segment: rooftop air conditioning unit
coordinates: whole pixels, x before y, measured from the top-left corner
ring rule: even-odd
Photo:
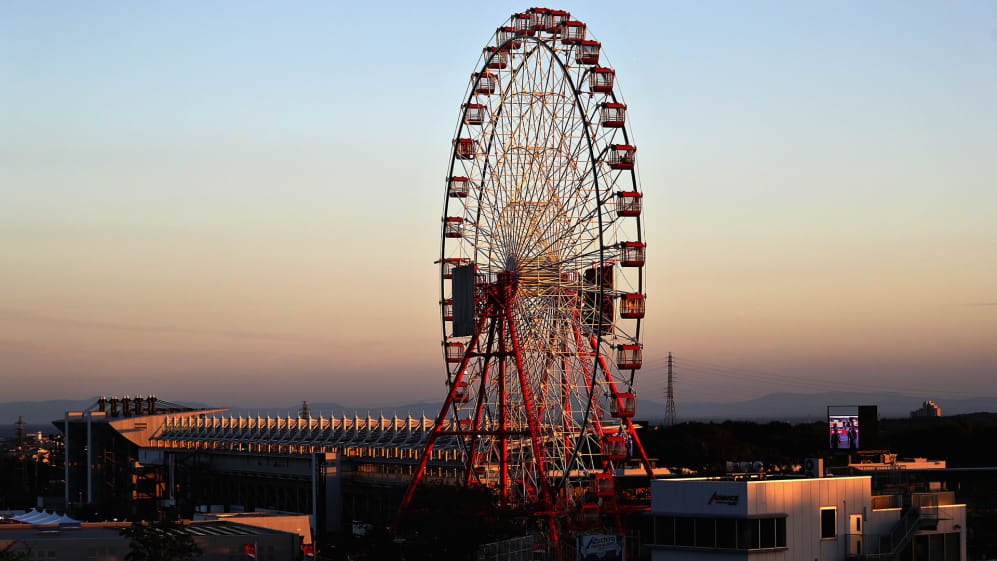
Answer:
[[[804,463],[804,471],[807,476],[818,478],[823,477],[823,458],[807,458]]]

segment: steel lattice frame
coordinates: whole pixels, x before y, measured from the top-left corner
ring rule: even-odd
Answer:
[[[436,438],[456,438],[464,447],[465,483],[494,487],[503,505],[563,513],[580,508],[596,474],[612,474],[631,454],[611,453],[614,446],[626,445],[653,476],[631,422],[636,371],[640,366],[644,287],[644,254],[640,191],[630,134],[625,125],[625,106],[614,83],[614,71],[599,61],[599,44],[585,37],[584,23],[570,21],[566,14],[541,9],[513,15],[495,34],[480,57],[460,109],[446,181],[440,257],[440,296],[444,356],[449,392],[402,506],[406,507]],[[452,279],[455,266],[474,266],[474,330],[470,336],[454,336]]]

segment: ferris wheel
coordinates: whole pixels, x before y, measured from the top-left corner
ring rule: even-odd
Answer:
[[[633,140],[628,130],[627,109],[600,43],[592,38],[586,25],[563,11],[537,8],[510,16],[483,48],[459,109],[445,181],[439,264],[443,356],[448,394],[401,508],[407,505],[433,447],[444,439],[461,452],[463,482],[494,489],[502,505],[563,513],[611,509],[616,470],[630,462],[640,463],[649,476],[654,476],[633,427],[636,376],[642,362],[641,327],[645,312],[645,249],[642,220],[642,201]]]

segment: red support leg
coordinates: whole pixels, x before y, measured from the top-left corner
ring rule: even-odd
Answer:
[[[500,485],[501,489],[500,498],[500,506],[504,508],[508,505],[508,453],[506,433],[507,429],[506,406],[506,381],[507,377],[506,366],[506,336],[504,326],[505,318],[500,314],[498,318],[499,344],[499,417],[501,434],[500,439]]]
[[[540,478],[541,489],[548,507],[551,508],[553,504],[550,489],[547,480],[540,440],[540,436],[530,397],[530,391],[522,361],[520,349],[516,332],[511,313],[507,307],[504,312],[509,325],[510,336],[512,343],[525,411],[531,435],[531,440],[534,457]]]
[[[485,361],[478,393],[471,437],[470,449],[466,466],[464,482],[465,486],[469,484],[471,479],[476,457],[476,448],[478,436],[480,428],[480,418],[485,395],[493,345],[493,341],[496,328],[494,318],[490,325],[486,348]]]

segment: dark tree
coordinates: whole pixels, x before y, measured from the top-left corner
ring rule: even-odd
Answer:
[[[151,523],[135,522],[130,526],[121,530],[121,535],[130,539],[130,551],[126,557],[126,561],[191,561],[199,557],[201,553],[200,549],[183,525],[175,521],[165,520]]]
[[[7,546],[0,550],[0,561],[28,561],[30,554],[30,550],[14,550],[15,546],[20,546],[19,542],[15,541],[7,545]]]
[[[418,489],[409,508],[401,522],[401,534],[405,539],[402,551],[404,558],[413,561],[448,559],[460,561],[477,559],[475,553],[480,545],[513,537],[540,533],[535,526],[537,518],[526,513],[511,513],[500,511],[497,507],[497,499],[489,490],[478,487],[454,487],[442,485],[425,485]],[[394,551],[381,551],[372,549],[370,558],[375,559],[397,559],[403,557]],[[383,542],[383,538],[375,536],[372,541]]]

